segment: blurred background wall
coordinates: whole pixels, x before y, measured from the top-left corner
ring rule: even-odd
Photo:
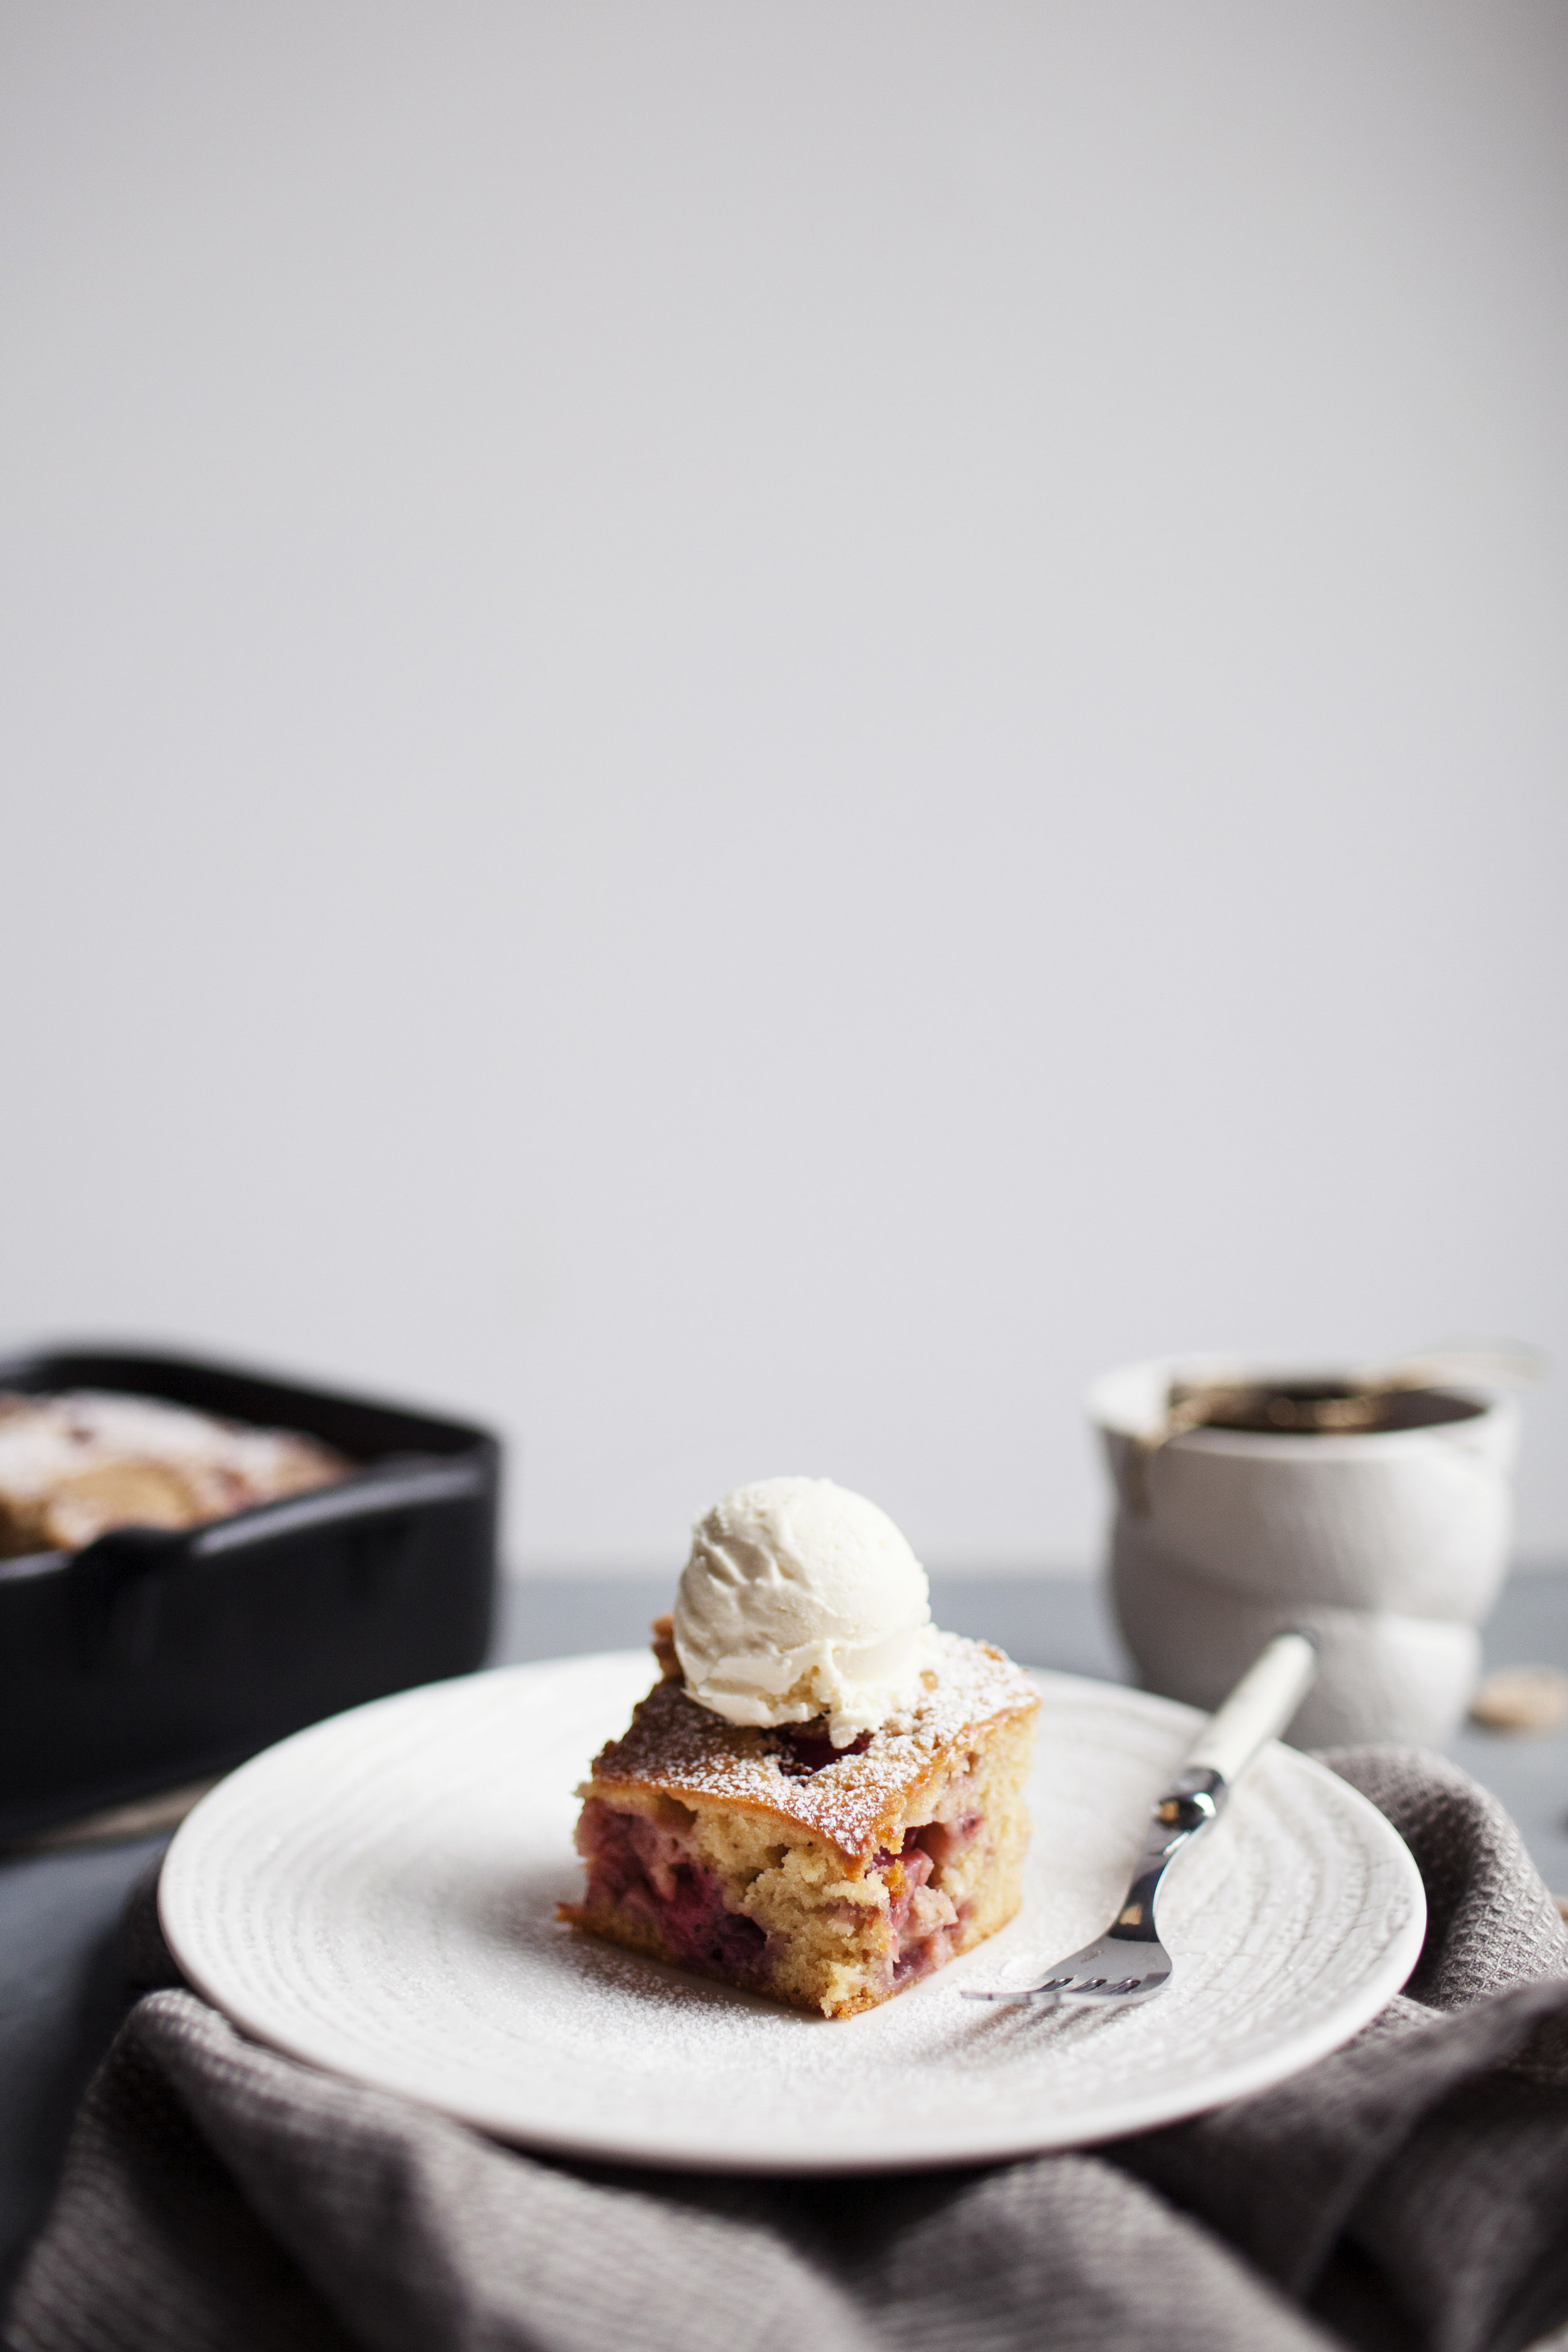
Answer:
[[[151,1336],[485,1414],[521,1443],[511,1557],[536,1569],[673,1563],[692,1514],[742,1476],[822,1471],[874,1495],[937,1565],[1087,1564],[1100,1508],[1079,1392],[1106,1363],[1188,1346],[1354,1356],[1464,1329],[1518,1333],[1566,1357],[1563,835],[1568,717],[1568,15],[1547,0],[941,0],[30,1],[0,13],[3,1173],[0,1320],[6,1337]],[[1568,1555],[1568,1383],[1532,1403],[1522,1494],[1525,1549]]]

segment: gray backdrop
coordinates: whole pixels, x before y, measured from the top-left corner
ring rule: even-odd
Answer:
[[[1098,1507],[1077,1399],[1104,1363],[1175,1347],[1372,1352],[1469,1328],[1564,1346],[1563,1083],[1568,14],[1517,0],[949,0],[61,1],[0,11],[0,533],[5,1024],[0,1322],[7,1334],[156,1334],[487,1413],[527,1444],[512,1554],[535,1567],[673,1563],[691,1514],[742,1476],[824,1471],[876,1496],[939,1564],[1085,1560]],[[1561,1387],[1533,1410],[1525,1546],[1568,1549],[1568,1409]]]

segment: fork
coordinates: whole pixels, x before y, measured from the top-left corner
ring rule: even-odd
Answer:
[[[1263,1745],[1288,1727],[1317,1670],[1316,1643],[1310,1634],[1287,1631],[1273,1639],[1202,1729],[1170,1787],[1156,1801],[1128,1892],[1113,1923],[1102,1936],[1059,1962],[1041,1984],[1017,1990],[963,1990],[964,1999],[994,2002],[1045,2000],[1129,2006],[1158,1995],[1170,1981],[1173,1964],[1156,1932],[1154,1906],[1160,1882],[1176,1856],[1217,1819],[1236,1781]]]

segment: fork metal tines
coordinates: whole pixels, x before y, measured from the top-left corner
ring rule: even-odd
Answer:
[[[1126,1896],[1112,1926],[1101,1937],[1058,1963],[1048,1978],[1034,1987],[990,1991],[964,1990],[964,1998],[992,2001],[1051,2000],[1127,2001],[1150,1998],[1165,1986],[1173,1966],[1153,1926],[1154,1895],[1164,1871],[1181,1850],[1216,1818],[1227,1791],[1216,1771],[1199,1769],[1184,1774],[1155,1805]]]
[[[1173,1964],[1155,1930],[1155,1897],[1164,1872],[1188,1843],[1218,1818],[1234,1782],[1268,1739],[1285,1730],[1316,1670],[1315,1638],[1289,1629],[1276,1635],[1200,1732],[1174,1781],[1154,1805],[1130,1885],[1114,1922],[1101,1937],[1058,1962],[1042,1983],[1016,1990],[963,1990],[966,1999],[996,2002],[1043,2000],[1125,2006],[1154,1996],[1169,1983]]]

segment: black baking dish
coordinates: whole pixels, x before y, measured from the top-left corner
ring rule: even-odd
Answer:
[[[479,1667],[488,1652],[493,1607],[500,1452],[496,1439],[479,1428],[189,1359],[75,1348],[0,1360],[0,1388],[37,1393],[89,1388],[158,1398],[245,1423],[295,1430],[324,1441],[361,1466],[344,1481],[186,1529],[116,1528],[77,1553],[52,1552],[0,1561],[0,1842],[69,1817],[224,1769],[290,1731],[366,1699]]]

